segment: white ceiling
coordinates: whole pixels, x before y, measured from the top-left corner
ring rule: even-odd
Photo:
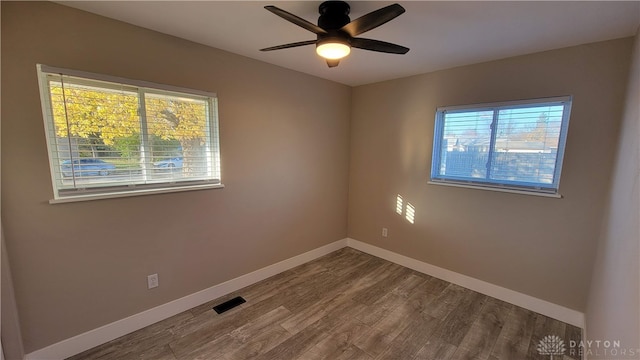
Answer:
[[[405,55],[392,55],[356,49],[335,68],[329,69],[323,60],[317,56],[313,45],[270,52],[259,52],[260,48],[292,42],[315,39],[315,35],[286,21],[264,9],[264,5],[274,5],[299,16],[313,23],[317,23],[319,1],[61,1],[62,4],[270,63],[352,86],[370,83],[464,65],[575,45],[635,35],[640,23],[640,1],[613,2],[609,1],[532,1],[496,2],[474,1],[400,1],[406,12],[397,18],[360,36],[399,44],[412,49]],[[393,3],[389,1],[350,1],[352,21],[369,12]]]

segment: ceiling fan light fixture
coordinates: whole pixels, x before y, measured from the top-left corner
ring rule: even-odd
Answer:
[[[404,54],[408,52],[409,48],[395,44],[377,40],[356,37],[361,34],[376,28],[404,13],[405,9],[399,4],[392,4],[366,14],[353,21],[349,19],[350,5],[344,1],[336,0],[331,0],[320,3],[319,10],[320,16],[316,25],[304,19],[272,5],[266,5],[265,9],[293,24],[311,32],[317,36],[316,40],[301,41],[260,49],[260,51],[268,51],[286,49],[315,44],[317,54],[325,60],[329,68],[338,66],[341,59],[349,55],[352,47],[360,49],[384,53],[397,54]]]
[[[342,39],[336,38],[326,38],[328,39],[318,40],[316,50],[317,54],[326,59],[335,60],[341,59],[345,57],[350,54],[351,48],[348,42]]]

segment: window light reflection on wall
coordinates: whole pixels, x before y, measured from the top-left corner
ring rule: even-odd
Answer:
[[[405,218],[409,223],[414,224],[415,220],[415,207],[410,203],[406,201],[406,206],[402,195],[398,194],[396,197],[396,204],[395,211],[398,215],[402,216],[404,211]]]
[[[400,215],[402,215],[403,209],[403,200],[402,196],[398,194],[396,200],[396,213]]]
[[[407,203],[405,216],[406,220],[410,222],[412,224],[414,224],[415,216],[415,208],[412,204],[408,203]]]

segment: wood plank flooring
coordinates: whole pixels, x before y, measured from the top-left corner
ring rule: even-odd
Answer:
[[[384,360],[451,360],[472,359],[495,360],[517,360],[550,359],[549,355],[538,355],[537,343],[547,335],[557,335],[567,343],[567,355],[553,357],[557,360],[580,360],[580,356],[569,354],[568,339],[579,340],[581,329],[547,317],[349,248],[345,248],[193,309],[69,358],[73,360],[99,359],[208,360],[287,360],[291,359],[312,360]],[[214,313],[212,307],[236,296],[242,296],[248,302],[222,314]]]

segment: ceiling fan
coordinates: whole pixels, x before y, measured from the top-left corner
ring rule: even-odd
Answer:
[[[319,5],[319,16],[317,25],[279,8],[271,5],[264,7],[269,11],[292,23],[312,32],[317,35],[317,39],[286,44],[261,49],[261,51],[270,51],[315,44],[317,54],[326,59],[328,67],[336,67],[342,59],[350,53],[351,47],[378,52],[397,54],[404,54],[408,52],[409,48],[395,44],[377,40],[355,37],[365,32],[373,29],[395,18],[406,11],[400,4],[393,4],[371,12],[351,22],[349,16],[350,8],[349,4],[343,1],[325,1]]]

